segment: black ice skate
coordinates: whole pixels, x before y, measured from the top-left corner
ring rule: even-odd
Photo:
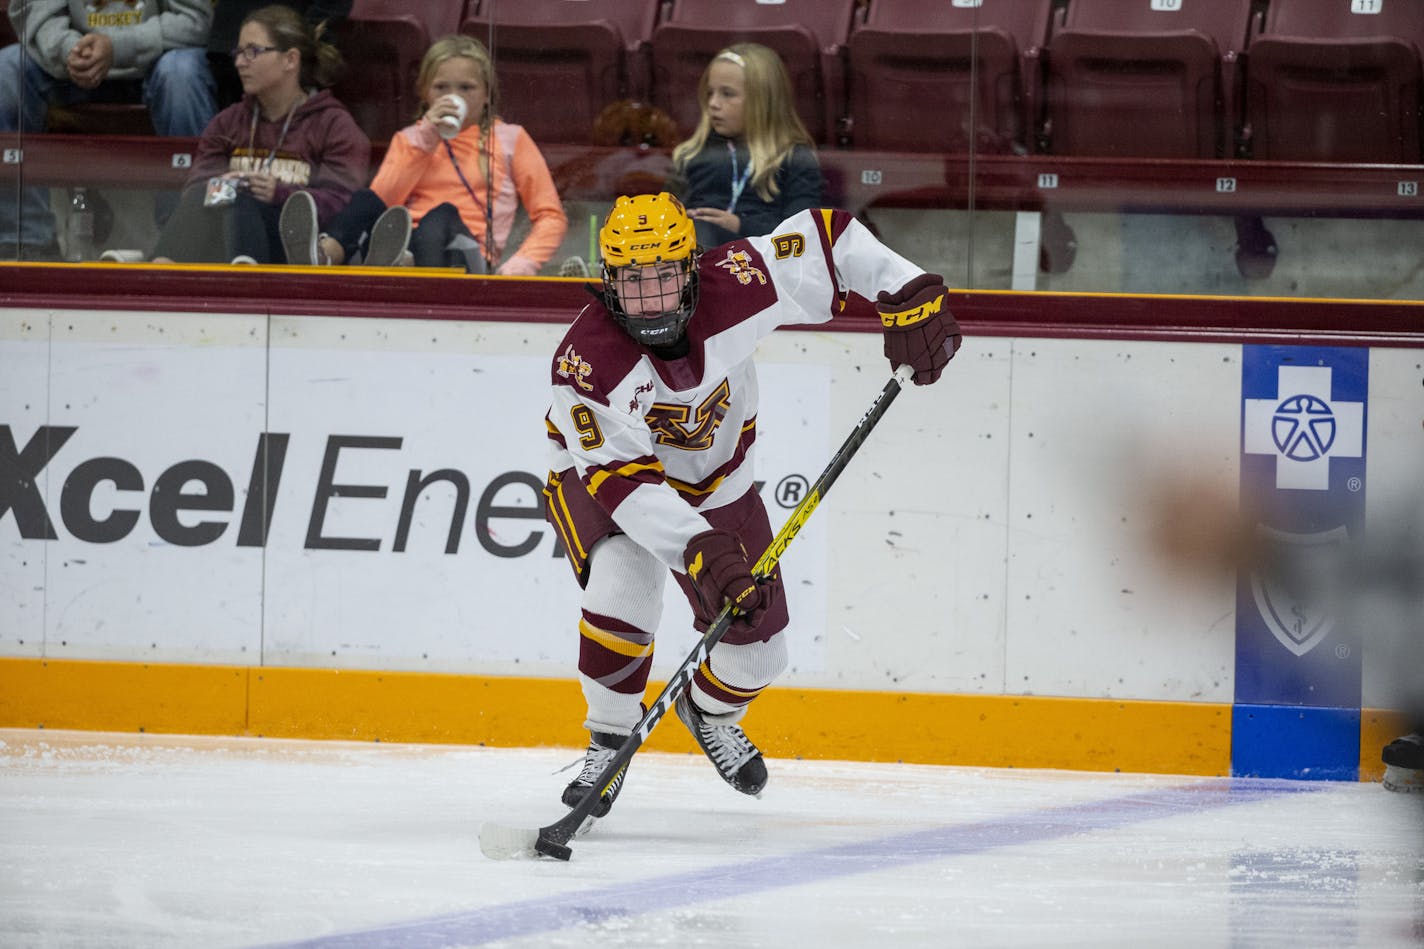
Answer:
[[[675,706],[677,714],[689,730],[723,779],[739,792],[758,797],[768,781],[768,773],[761,753],[737,724],[716,724],[717,716],[706,716],[692,703],[689,692],[684,692],[678,699]]]
[[[1424,735],[1413,733],[1396,739],[1384,747],[1381,758],[1386,766],[1383,784],[1387,790],[1402,792],[1424,792]]]
[[[627,737],[609,733],[590,732],[591,738],[584,759],[582,769],[577,777],[567,785],[562,795],[562,802],[571,808],[577,805],[589,791]],[[621,789],[628,769],[625,764],[617,773],[600,795],[600,799],[589,813],[589,818],[601,818],[609,812]]]

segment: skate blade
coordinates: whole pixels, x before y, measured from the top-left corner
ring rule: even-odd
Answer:
[[[539,856],[536,846],[539,833],[537,829],[531,829],[510,827],[486,821],[480,828],[479,837],[480,850],[486,857],[497,860],[524,859],[533,859]]]
[[[1382,783],[1387,790],[1404,793],[1417,792],[1424,792],[1424,770],[1410,769],[1387,764]]]

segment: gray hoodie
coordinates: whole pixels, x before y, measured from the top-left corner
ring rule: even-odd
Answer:
[[[84,33],[99,32],[109,35],[114,47],[113,65],[105,80],[141,79],[165,50],[206,46],[212,18],[212,0],[10,0],[9,17],[31,57],[51,76],[67,80],[66,57]]]

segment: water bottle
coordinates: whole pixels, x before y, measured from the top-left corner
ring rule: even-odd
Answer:
[[[95,220],[93,208],[83,187],[75,187],[73,191],[70,207],[68,226],[68,255],[70,260],[79,261],[93,259],[94,255]]]

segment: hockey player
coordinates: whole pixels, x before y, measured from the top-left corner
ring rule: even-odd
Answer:
[[[892,366],[910,365],[916,385],[934,383],[960,344],[960,331],[947,307],[944,281],[887,249],[845,211],[813,210],[797,213],[766,236],[741,239],[706,251],[697,246],[693,222],[677,198],[663,194],[619,197],[598,234],[603,258],[601,301],[587,305],[559,344],[552,363],[553,402],[546,419],[553,455],[545,505],[583,590],[578,667],[591,737],[581,772],[562,793],[565,805],[577,805],[641,717],[667,570],[671,571],[692,606],[697,630],[704,631],[729,600],[737,618],[676,704],[676,712],[724,780],[741,793],[758,796],[769,779],[762,755],[738,724],[750,702],[784,670],[788,658],[781,633],[789,620],[779,569],[758,585],[750,567],[774,537],[768,515],[753,486],[758,390],[753,354],[759,341],[784,324],[826,322],[839,309],[848,289],[875,300],[884,326],[884,351]],[[626,767],[603,792],[591,816],[605,816],[622,787]]]

